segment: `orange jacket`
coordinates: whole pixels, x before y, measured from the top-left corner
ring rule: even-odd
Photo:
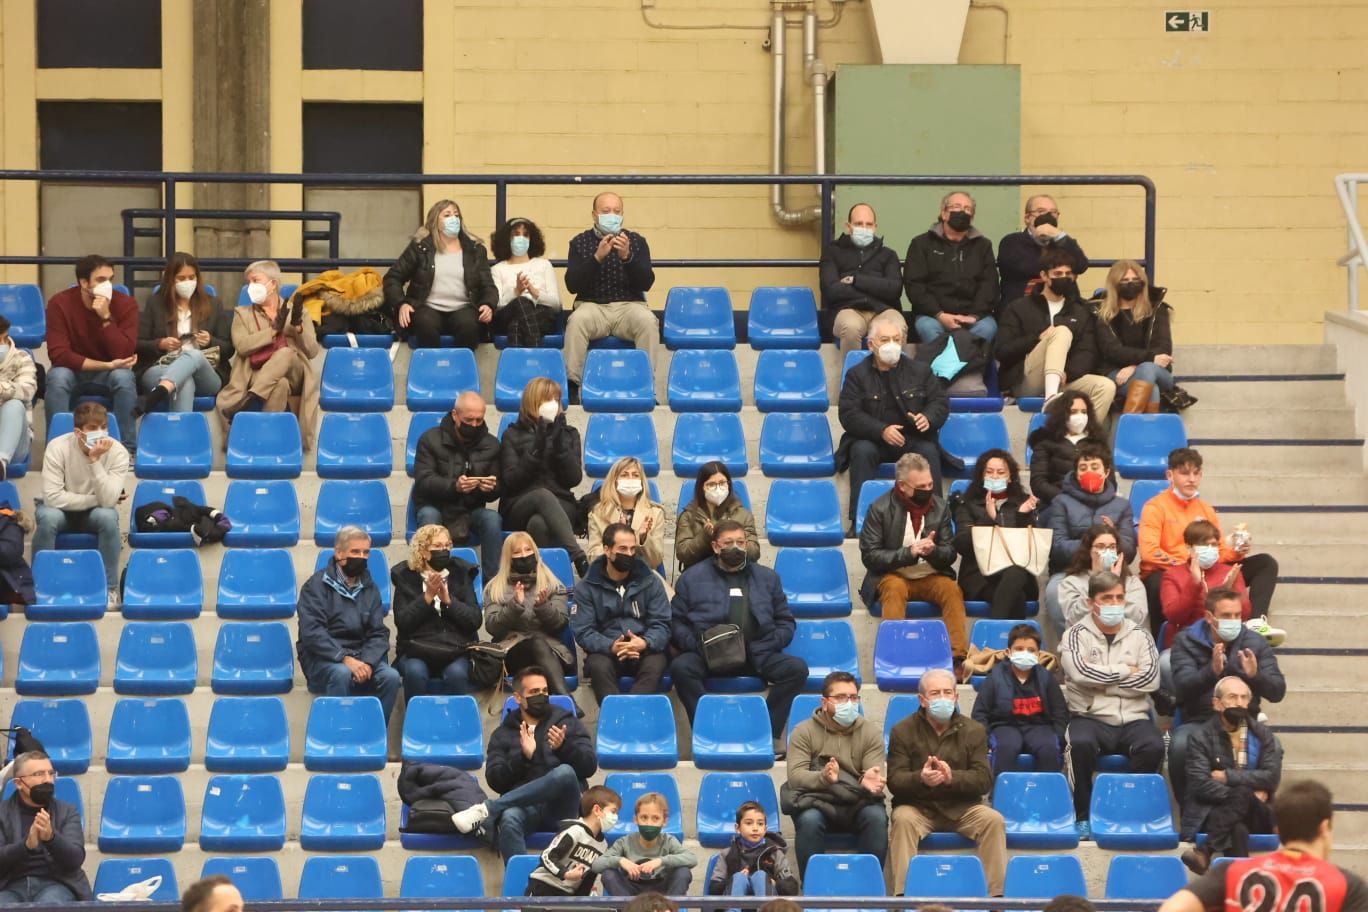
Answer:
[[[1185,529],[1193,520],[1204,519],[1216,526],[1219,533],[1220,527],[1215,510],[1199,497],[1187,502],[1175,495],[1171,487],[1148,501],[1142,510],[1139,527],[1139,548],[1142,578],[1173,566],[1185,564],[1190,558],[1189,549],[1184,540]],[[1230,564],[1238,563],[1241,557],[1233,551],[1223,536],[1220,545],[1221,561]]]

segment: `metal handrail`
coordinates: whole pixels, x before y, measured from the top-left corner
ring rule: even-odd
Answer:
[[[1368,181],[1368,173],[1354,172],[1335,176],[1335,189],[1346,218],[1349,247],[1348,252],[1337,260],[1337,265],[1346,267],[1349,311],[1358,311],[1359,274],[1358,269],[1362,266],[1368,267],[1365,261],[1368,250],[1368,244],[1358,218],[1358,183]]]

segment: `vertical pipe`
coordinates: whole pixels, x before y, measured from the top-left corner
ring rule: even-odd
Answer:
[[[1347,265],[1348,301],[1350,313],[1358,311],[1359,270],[1367,265],[1364,260],[1368,252],[1358,248],[1353,227],[1347,226],[1349,241],[1350,260]],[[1357,225],[1357,180],[1351,177],[1344,182],[1344,188],[1347,192],[1346,200],[1346,217],[1349,222]]]
[[[774,65],[773,74],[771,171],[774,175],[784,174],[785,122],[786,42],[785,23],[782,5],[776,3],[773,10],[771,30],[771,50]],[[784,185],[774,184],[771,191],[771,206],[774,217],[783,226],[797,226],[816,219],[821,215],[819,207],[814,206],[796,210],[785,209]],[[814,14],[811,40],[815,49],[815,18]],[[805,17],[805,42],[807,31],[807,21]]]
[[[825,67],[817,57],[817,17],[814,3],[807,8],[804,17],[804,59],[805,73],[811,84],[813,94],[814,116],[814,174],[826,174],[826,149],[825,140],[826,124],[825,99],[826,77]]]
[[[507,182],[504,178],[495,182],[496,195],[495,202],[495,229],[501,227],[507,220]]]
[[[1156,253],[1156,190],[1151,182],[1145,188],[1145,264],[1151,285],[1157,284],[1155,259]]]
[[[164,199],[165,216],[163,238],[164,236],[164,256],[169,260],[176,250],[176,180],[168,176],[165,180]]]

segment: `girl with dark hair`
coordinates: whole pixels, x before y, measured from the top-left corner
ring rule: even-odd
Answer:
[[[1089,396],[1077,390],[1065,390],[1045,408],[1046,419],[1044,425],[1031,432],[1027,441],[1030,454],[1030,484],[1032,493],[1040,500],[1039,507],[1043,510],[1060,493],[1064,479],[1075,472],[1077,457],[1077,446],[1084,441],[1094,441],[1110,450],[1106,431],[1095,414]]]
[[[188,253],[176,252],[168,261],[162,275],[159,288],[153,292],[141,312],[137,345],[138,369],[141,373],[140,386],[144,393],[142,411],[154,411],[166,404],[172,412],[192,411],[195,396],[215,396],[224,384],[234,349],[231,339],[232,313],[224,310],[204,285],[196,258]]]
[[[494,334],[507,336],[511,347],[540,347],[543,335],[556,332],[561,304],[556,276],[551,263],[545,256],[545,242],[540,229],[528,219],[513,218],[497,229],[491,239],[492,252],[497,261],[490,271],[498,290],[497,308],[493,320]]]
[[[752,562],[759,559],[760,552],[754,516],[736,495],[730,472],[721,461],[711,461],[701,466],[696,479],[693,498],[678,517],[675,538],[675,553],[682,570],[712,555],[712,532],[715,525],[724,520],[738,521],[745,529],[747,558]]]
[[[1139,626],[1146,627],[1149,623],[1148,602],[1144,587],[1139,578],[1131,569],[1123,551],[1115,527],[1099,523],[1086,529],[1071,562],[1058,577],[1058,583],[1047,588],[1046,621],[1056,640],[1062,635],[1063,631],[1089,614],[1089,580],[1094,573],[1105,571],[1115,574],[1122,580],[1125,596],[1126,617]]]
[[[1026,568],[1011,566],[991,576],[983,576],[977,563],[971,530],[976,526],[999,526],[1007,528],[1020,528],[1036,525],[1037,498],[1021,487],[1019,466],[1006,450],[990,449],[981,454],[976,463],[971,483],[965,491],[952,495],[951,504],[956,532],[953,546],[961,555],[959,582],[966,600],[982,600],[991,602],[991,617],[1002,619],[1025,619],[1026,602],[1037,595],[1036,578]]]

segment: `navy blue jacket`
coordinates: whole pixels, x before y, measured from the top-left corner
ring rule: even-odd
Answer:
[[[570,764],[581,781],[581,789],[587,788],[586,780],[597,772],[596,754],[590,734],[573,712],[552,704],[548,716],[536,724],[534,736],[538,748],[531,760],[523,756],[519,734],[522,717],[520,709],[511,710],[490,736],[485,767],[485,780],[489,788],[501,794],[541,777],[562,764]],[[559,749],[552,749],[546,737],[552,726],[566,726],[565,737]]]
[[[711,627],[728,622],[731,602],[728,583],[714,559],[707,559],[691,566],[677,580],[671,615],[672,642],[680,652],[699,653],[701,637]],[[780,653],[793,639],[796,624],[779,577],[771,568],[748,562],[750,610],[756,622],[758,637],[747,643],[748,656],[757,663],[774,654]]]
[[[611,655],[613,644],[625,631],[643,637],[650,652],[663,653],[670,642],[670,604],[661,578],[640,559],[635,561],[632,571],[624,582],[625,592],[620,595],[617,584],[607,574],[607,556],[601,556],[592,563],[587,574],[575,585],[570,621],[576,641],[587,654],[601,653]]]
[[[1039,703],[1028,706],[1017,706],[1016,690],[1018,683],[1011,661],[1005,660],[999,662],[989,671],[974,701],[972,717],[990,731],[999,726],[1023,727],[1029,725],[1051,725],[1061,737],[1065,734],[1070,717],[1068,707],[1060,685],[1052,673],[1044,667],[1038,665],[1034,668],[1028,681],[1039,698]]]
[[[1115,472],[1109,474],[1101,492],[1094,494],[1083,491],[1079,485],[1075,471],[1064,477],[1059,495],[1052,500],[1041,516],[1041,523],[1053,530],[1050,559],[1050,571],[1055,572],[1062,571],[1072,560],[1087,529],[1093,525],[1099,524],[1104,516],[1112,519],[1119,547],[1128,564],[1137,554],[1136,530],[1129,500],[1118,495]]]
[[[322,665],[341,663],[345,656],[352,656],[375,668],[389,659],[390,638],[377,586],[368,570],[363,571],[359,580],[360,591],[350,598],[334,587],[345,587],[335,556],[302,585],[298,602],[298,659],[306,677]]]
[[[1248,709],[1251,717],[1257,717],[1264,699],[1274,703],[1280,702],[1286,694],[1286,682],[1278,664],[1275,652],[1264,637],[1245,627],[1234,640],[1226,644],[1226,667],[1221,675],[1214,674],[1211,661],[1213,646],[1210,623],[1203,619],[1187,627],[1174,639],[1171,651],[1171,664],[1175,697],[1182,712],[1182,724],[1202,721],[1214,715],[1212,699],[1216,682],[1225,675],[1239,676],[1251,690],[1251,697]],[[1258,666],[1256,675],[1252,678],[1246,675],[1237,654],[1244,649],[1252,650]]]

